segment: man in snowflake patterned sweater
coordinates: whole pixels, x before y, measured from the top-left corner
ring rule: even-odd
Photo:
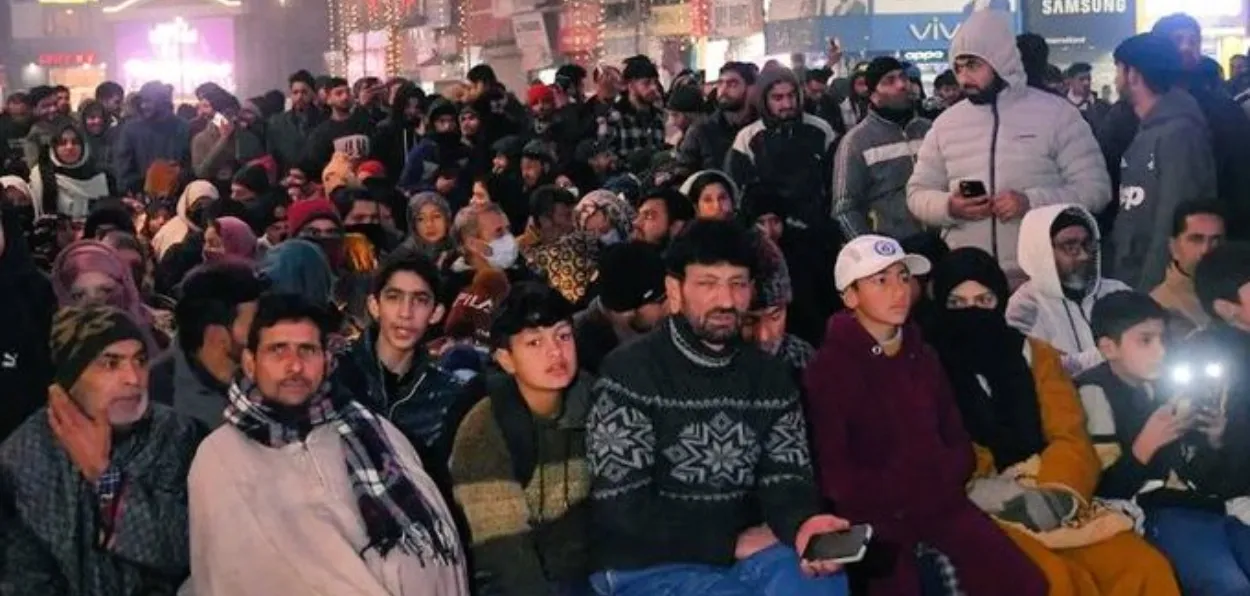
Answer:
[[[814,535],[847,529],[849,522],[821,513],[797,390],[785,365],[741,340],[740,323],[751,302],[756,257],[747,233],[730,222],[698,222],[677,239],[668,252],[666,291],[675,314],[654,332],[610,354],[603,363],[587,425],[588,456],[591,472],[593,557],[597,571],[590,579],[601,594],[669,594],[742,593],[796,596],[808,594],[846,595],[846,583],[836,564],[798,559]]]

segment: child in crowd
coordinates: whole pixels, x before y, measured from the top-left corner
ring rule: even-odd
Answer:
[[[964,489],[973,472],[974,454],[940,361],[908,318],[911,305],[910,275],[928,273],[931,263],[924,257],[906,254],[896,240],[867,234],[848,243],[839,254],[835,266],[835,284],[850,312],[839,313],[830,319],[824,344],[805,373],[806,398],[822,495],[835,504],[838,516],[872,524],[876,533],[861,571],[870,596],[911,596],[919,593],[920,579],[915,553],[920,542],[946,553],[957,572],[961,586],[969,596],[1039,595],[1048,593],[1045,577],[996,525],[968,499]]]

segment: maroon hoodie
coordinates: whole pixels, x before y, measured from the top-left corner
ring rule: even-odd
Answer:
[[[964,428],[947,379],[936,354],[924,341],[917,327],[910,324],[904,327],[901,351],[890,358],[851,313],[840,313],[830,318],[824,344],[806,370],[805,381],[808,419],[813,439],[813,455],[823,497],[833,502],[840,516],[867,522],[927,517],[967,504],[965,487],[975,467],[972,445]]]

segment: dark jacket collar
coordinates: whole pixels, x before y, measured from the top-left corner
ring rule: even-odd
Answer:
[[[679,352],[692,363],[699,367],[717,369],[724,368],[732,364],[739,350],[740,342],[732,341],[721,350],[717,351],[710,348],[697,336],[685,316],[679,315],[668,318],[665,327],[673,344]]]
[[[524,402],[514,378],[497,368],[493,367],[485,373],[485,384],[496,422],[500,428],[512,460],[514,476],[523,485],[528,483],[538,462],[535,434],[541,422],[535,419]],[[594,375],[582,371],[564,394],[560,413],[554,421],[557,428],[563,431],[584,431],[590,403],[590,390],[595,381]]]

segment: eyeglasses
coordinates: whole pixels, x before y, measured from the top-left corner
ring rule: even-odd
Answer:
[[[1092,239],[1085,240],[1074,240],[1053,244],[1053,248],[1057,251],[1069,257],[1077,257],[1084,253],[1093,256],[1097,250],[1097,243]]]

